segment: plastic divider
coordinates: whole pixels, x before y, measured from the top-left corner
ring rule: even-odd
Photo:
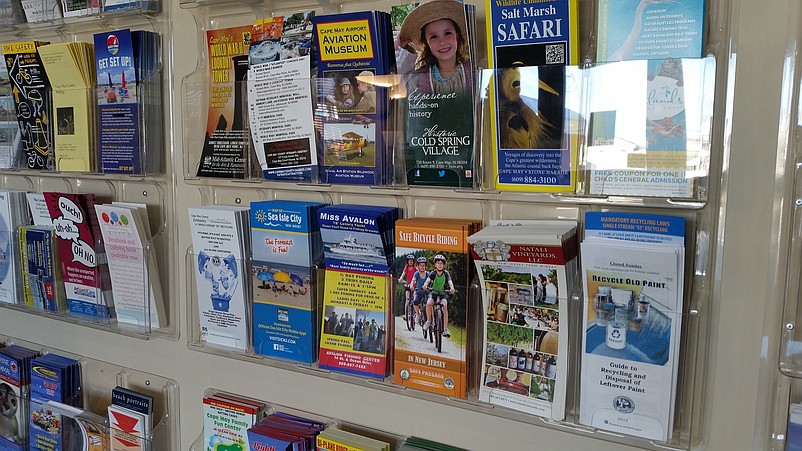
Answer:
[[[305,181],[271,178],[270,182],[328,186],[330,170],[346,167],[353,171],[387,170],[387,183],[365,183],[369,187],[394,189],[429,188],[481,193],[485,195],[522,196],[531,201],[583,203],[634,204],[659,207],[700,209],[707,203],[716,66],[715,57],[665,60],[662,66],[646,60],[619,62],[582,67],[569,65],[556,72],[553,67],[518,67],[507,69],[475,71],[476,92],[470,105],[478,105],[462,125],[465,139],[451,147],[441,138],[426,140],[415,132],[420,116],[437,113],[437,101],[419,99],[416,86],[417,74],[371,76],[373,88],[387,110],[386,119],[367,119],[359,111],[338,105],[328,77],[303,80],[273,79],[261,83],[308,85],[314,104],[317,167]],[[210,108],[215,83],[201,79],[210,77],[197,71],[181,82],[185,105],[184,128],[184,180],[190,182],[238,179],[224,176],[198,177],[198,171],[203,159],[201,152],[208,140],[202,132],[215,108]],[[241,137],[228,133],[242,164],[238,180],[261,183],[267,181],[261,172],[250,132],[249,115],[254,106],[248,104],[248,81],[232,81],[236,128]],[[503,97],[503,79],[514,75],[527,80],[519,108],[562,126],[553,140],[519,143],[508,123],[514,117],[508,117],[515,100]],[[462,146],[461,156],[470,158],[468,162],[440,163],[439,170],[472,177],[461,182],[411,182],[429,166],[414,169],[428,151]],[[345,133],[343,119],[363,128],[365,133]],[[547,98],[539,99],[554,90],[547,83],[560,87],[558,104]],[[546,147],[534,152],[539,156],[532,160],[521,149],[528,145]],[[299,113],[289,106],[277,116]],[[625,96],[611,96],[610,92],[627,92]],[[373,154],[381,155],[386,146],[385,161]],[[473,121],[475,128],[466,128],[466,122]],[[337,133],[358,138],[340,138]]]

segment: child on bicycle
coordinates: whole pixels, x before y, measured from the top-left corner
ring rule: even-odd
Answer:
[[[439,292],[448,291],[448,293],[453,295],[456,291],[450,274],[445,268],[446,260],[442,254],[437,254],[434,258],[435,269],[429,273],[423,288],[428,292],[433,290]],[[448,313],[446,297],[442,294],[438,294],[443,312],[443,337],[451,337],[448,328]],[[428,297],[426,308],[427,320],[423,327],[428,330],[431,325],[431,321],[434,317],[433,315],[434,293]]]
[[[415,257],[412,255],[406,255],[406,264],[402,271],[397,283],[404,284],[405,290],[405,298],[404,313],[408,309],[411,298],[411,288],[414,274],[417,270],[415,264]]]
[[[427,261],[426,257],[419,257],[417,260],[417,266],[418,270],[414,273],[412,284],[412,290],[414,291],[413,304],[415,312],[415,322],[422,325],[425,320],[425,310],[423,317],[420,313],[420,305],[426,298],[427,294],[423,287],[429,274],[426,270]]]

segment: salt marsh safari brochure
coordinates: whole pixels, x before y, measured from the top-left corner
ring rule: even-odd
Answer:
[[[208,86],[209,105],[204,143],[197,173],[198,177],[244,178],[251,168],[245,168],[245,142],[248,138],[246,134],[243,119],[243,97],[244,81],[236,77],[236,66],[235,59],[239,57],[246,58],[246,67],[252,31],[252,25],[206,31],[210,76]]]
[[[600,429],[665,442],[672,436],[683,306],[685,221],[682,217],[610,212],[587,212],[585,238],[581,246],[584,293],[582,340],[582,362],[579,422]]]
[[[470,260],[467,237],[482,227],[479,221],[436,218],[400,219],[396,224],[396,245],[395,274],[399,277],[405,277],[404,272],[409,255],[413,257],[415,275],[411,276],[411,285],[408,292],[405,288],[405,283],[399,283],[393,294],[396,305],[393,317],[395,331],[393,377],[396,384],[458,398],[465,398],[467,391],[468,348],[472,334],[468,318],[472,301],[468,287],[473,270]],[[440,350],[436,346],[436,337],[430,338],[427,334],[434,333],[433,329],[424,334],[423,327],[427,310],[426,303],[431,294],[435,298],[445,297],[450,337],[442,337]],[[418,313],[420,320],[416,325],[414,315],[408,323],[404,306],[413,305],[415,301],[420,301]],[[444,282],[445,293],[426,291],[424,284],[431,290],[438,275]],[[435,256],[442,256],[445,261],[438,273]],[[450,276],[455,292],[448,293],[448,280]]]
[[[487,0],[488,19],[487,23],[488,67],[495,69],[490,85],[489,95],[494,174],[493,185],[502,190],[557,192],[573,191],[576,187],[578,144],[578,124],[573,123],[568,96],[578,97],[578,92],[572,92],[568,65],[577,65],[579,56],[577,0],[551,0],[528,3],[500,0]]]

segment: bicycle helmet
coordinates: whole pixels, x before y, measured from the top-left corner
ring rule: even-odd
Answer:
[[[407,255],[406,258],[406,260],[410,260],[410,259],[414,260],[415,259],[413,255]]]
[[[433,259],[433,260],[435,263],[439,260],[443,262],[444,263],[446,263],[446,258],[441,254],[437,254]]]
[[[426,257],[418,257],[416,261],[418,263],[426,263],[427,261]]]

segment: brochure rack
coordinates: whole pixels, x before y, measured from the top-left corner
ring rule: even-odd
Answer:
[[[161,2],[145,0],[123,4],[117,2],[118,9],[111,10],[111,1],[105,3],[110,7],[87,16],[66,18],[0,28],[0,38],[4,43],[37,39],[54,43],[74,41],[93,42],[93,34],[120,29],[144,30],[158,33],[161,37],[161,44],[159,66],[147,77],[139,82],[138,88],[149,94],[138,98],[140,115],[138,119],[141,171],[137,174],[124,174],[100,173],[99,164],[97,173],[82,172],[36,171],[24,169],[5,169],[0,176],[5,187],[21,189],[32,192],[94,193],[101,204],[113,201],[146,204],[152,237],[144,246],[143,255],[154,254],[160,271],[159,276],[164,293],[167,322],[157,329],[149,320],[132,327],[118,324],[115,320],[100,322],[76,318],[63,314],[42,314],[50,318],[143,339],[158,338],[176,339],[178,335],[178,309],[175,279],[176,275],[173,219],[174,203],[171,130],[172,102],[169,95],[172,82],[172,25],[165,14],[156,14],[161,8]],[[92,86],[87,93],[90,108],[97,108],[97,98],[107,86],[100,80],[97,86]],[[34,314],[39,312],[17,305],[2,305]],[[54,161],[53,167],[66,162]],[[163,94],[158,99],[159,89]]]
[[[108,422],[107,406],[111,403],[111,392],[114,387],[119,386],[127,388],[153,396],[154,400],[153,427],[152,433],[146,437],[140,437],[144,443],[150,443],[156,449],[179,449],[178,385],[176,381],[156,375],[114,365],[105,362],[76,355],[7,337],[0,337],[3,346],[16,344],[45,353],[52,353],[78,360],[81,366],[81,379],[80,404],[84,410],[97,414],[102,418],[86,418],[69,411],[57,412],[61,413],[72,421],[82,422],[83,428],[96,431],[101,437],[108,437],[115,427]],[[41,405],[31,402],[30,412],[40,409],[47,415],[54,412],[53,406],[47,403]],[[30,400],[18,400],[20,405]]]
[[[472,189],[409,186],[404,179],[401,133],[392,136],[393,175],[388,186],[323,185],[307,183],[265,181],[259,172],[246,171],[245,178],[239,180],[196,177],[204,135],[210,83],[205,35],[207,30],[250,24],[255,19],[284,12],[317,9],[318,13],[331,12],[331,4],[275,6],[271,3],[222,1],[181,1],[181,9],[191,13],[197,27],[198,61],[195,69],[182,80],[183,109],[184,184],[198,186],[194,205],[213,204],[246,205],[250,200],[289,199],[400,206],[408,217],[452,217],[478,219],[582,219],[586,211],[616,210],[682,215],[687,221],[684,313],[671,321],[682,324],[681,350],[671,440],[661,443],[598,431],[578,424],[578,398],[569,401],[568,418],[563,422],[549,421],[477,402],[475,393],[466,401],[442,398],[442,403],[507,418],[619,443],[650,448],[688,449],[700,440],[703,426],[700,412],[706,372],[705,357],[708,344],[706,311],[712,291],[706,275],[711,274],[717,218],[718,180],[723,159],[722,152],[724,116],[712,112],[726,103],[723,86],[728,68],[719,43],[727,33],[726,5],[714,4],[709,8],[709,18],[713,23],[705,58],[682,59],[688,151],[668,157],[679,170],[665,176],[665,163],[652,160],[648,133],[671,132],[649,121],[646,112],[650,63],[646,60],[595,64],[590,57],[583,66],[566,66],[563,82],[567,87],[564,110],[566,139],[576,145],[573,166],[577,187],[564,193],[498,190],[493,167],[493,135],[489,125],[493,110],[487,88],[504,71],[482,70],[475,73],[478,89],[474,157],[477,179]],[[188,281],[189,348],[246,360],[248,355],[198,346],[198,334],[192,328],[197,319],[194,285]],[[675,177],[660,189],[648,193],[626,184],[633,183],[655,189],[653,181],[640,180],[649,177]],[[578,342],[574,346],[570,386],[578,390],[579,361]],[[315,373],[315,369],[263,359],[261,363],[290,370]],[[379,5],[348,2],[336,12],[369,9],[384,9]],[[571,302],[572,319],[578,326],[577,314],[585,307],[579,290]],[[368,386],[415,396],[419,394],[385,383],[367,383]],[[249,134],[242,145],[246,149],[245,168],[251,168],[254,161]],[[603,124],[613,110],[617,117],[608,137]],[[392,130],[403,131],[406,123],[396,117]],[[364,383],[333,373],[324,376],[356,383]],[[402,85],[402,77],[388,78],[391,86]],[[388,96],[398,101],[399,90],[390,89]],[[684,185],[683,190],[673,190],[667,184]],[[191,252],[187,252],[187,268],[191,268]],[[610,182],[619,177],[615,190]],[[535,73],[538,67],[524,68]]]

